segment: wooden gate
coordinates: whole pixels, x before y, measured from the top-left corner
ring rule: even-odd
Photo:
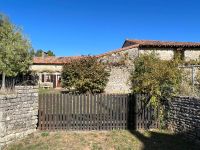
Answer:
[[[131,94],[86,94],[82,95],[70,94],[39,94],[39,115],[38,128],[41,130],[94,130],[102,130],[125,129],[138,129],[148,127],[146,128],[154,127],[149,125],[154,123],[157,121],[152,121],[152,116],[155,114],[153,109],[149,107],[139,107],[143,105],[137,102],[138,98]]]
[[[60,129],[67,130],[103,130],[122,129],[127,129],[128,105],[128,95],[124,95],[96,94],[92,95],[92,94],[88,95],[54,94],[39,94],[39,129],[44,130],[56,130]]]

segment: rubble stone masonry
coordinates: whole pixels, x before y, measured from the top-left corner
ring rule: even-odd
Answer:
[[[15,94],[0,95],[0,150],[5,145],[13,142],[17,139],[23,138],[27,135],[32,133],[36,130],[38,118],[37,119],[38,111],[38,87],[32,86],[19,86],[15,87]]]
[[[200,98],[180,96],[178,97],[174,97],[169,106],[168,123],[169,128],[172,130],[176,133],[184,134],[187,139],[190,139],[194,141],[200,142]]]

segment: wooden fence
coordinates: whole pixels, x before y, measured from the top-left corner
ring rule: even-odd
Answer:
[[[102,130],[125,129],[135,129],[156,127],[157,124],[155,116],[156,113],[151,106],[149,107],[144,107],[146,103],[142,101],[138,104],[139,98],[134,95],[128,94],[87,94],[83,95],[67,94],[39,94],[39,117],[38,128],[41,130]]]

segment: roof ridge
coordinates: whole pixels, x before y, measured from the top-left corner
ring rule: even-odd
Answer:
[[[133,45],[121,48],[110,51],[107,52],[102,54],[96,55],[96,57],[100,57],[105,56],[110,54],[115,53],[122,51],[127,50],[131,48],[136,48],[140,45],[138,44],[134,44],[136,45]]]
[[[138,41],[145,42],[159,42],[163,43],[164,42],[169,42],[172,43],[170,42],[175,43],[198,43],[199,45],[200,42],[193,42],[179,41],[175,41],[161,40],[152,40],[138,39],[127,39],[124,41],[137,42],[137,41],[140,42]]]

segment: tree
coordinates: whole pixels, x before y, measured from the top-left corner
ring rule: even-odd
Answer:
[[[163,101],[161,100],[166,100],[172,96],[177,93],[181,83],[182,73],[182,72],[178,67],[179,61],[180,60],[176,59],[170,61],[158,59],[160,58],[154,53],[150,53],[152,54],[144,54],[139,57],[134,61],[135,69],[133,70],[131,75],[132,89],[134,93],[146,93],[150,94],[151,98],[151,102],[152,102],[156,105],[157,105]]]
[[[47,53],[48,56],[54,56],[56,55],[52,52],[54,51],[48,50]]]
[[[70,90],[73,88],[80,93],[84,93],[88,92],[93,93],[98,93],[103,92],[106,85],[108,81],[109,73],[106,69],[106,66],[102,64],[99,62],[98,61],[96,57],[89,56],[85,56],[78,60],[72,60],[71,63],[65,64],[63,68],[62,77],[62,86]]]
[[[35,52],[35,56],[40,57],[42,57],[42,53],[44,53],[48,56],[54,56],[56,55],[52,52],[54,51],[49,50],[46,52],[43,50],[40,49]]]
[[[19,73],[21,73],[27,70],[28,70],[30,63],[31,65],[32,59],[30,53],[30,52],[32,49],[30,43],[22,34],[21,30],[10,22],[9,19],[2,14],[0,14],[0,71],[2,74],[2,90],[6,89],[5,88],[5,77],[8,76],[15,76]]]
[[[42,57],[43,50],[40,49],[35,52],[35,56],[40,57]]]

